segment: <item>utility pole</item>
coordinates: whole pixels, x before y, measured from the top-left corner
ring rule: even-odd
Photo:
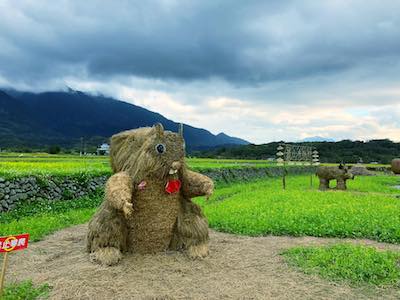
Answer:
[[[82,136],[80,139],[81,144],[80,147],[80,156],[82,156],[84,151],[84,141]]]
[[[319,165],[319,154],[317,150],[316,149],[312,151],[312,165],[317,166]],[[312,187],[312,178],[313,174],[311,174],[311,189]]]

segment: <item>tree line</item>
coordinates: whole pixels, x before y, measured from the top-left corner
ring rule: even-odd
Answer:
[[[380,140],[360,141],[343,140],[338,142],[313,142],[291,143],[290,144],[313,146],[319,153],[321,162],[326,163],[338,163],[342,162],[355,163],[361,162],[366,163],[376,162],[382,164],[390,163],[393,158],[400,157],[400,143],[396,143],[388,139],[378,139]],[[195,151],[190,154],[197,157],[212,158],[224,158],[247,159],[274,159],[276,154],[278,145],[284,142],[273,142],[259,145],[252,144],[239,146],[226,146],[207,149],[200,151]]]

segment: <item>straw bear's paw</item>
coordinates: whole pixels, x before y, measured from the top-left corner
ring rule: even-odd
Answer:
[[[100,248],[90,254],[89,257],[91,261],[102,265],[110,266],[118,264],[122,258],[122,254],[120,250],[114,247],[107,247],[103,248]]]
[[[209,250],[208,243],[204,243],[197,245],[193,245],[188,248],[188,256],[194,259],[199,258],[203,258],[209,255]]]

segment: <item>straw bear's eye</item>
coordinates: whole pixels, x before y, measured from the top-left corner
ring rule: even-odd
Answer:
[[[166,149],[165,145],[161,144],[157,144],[155,148],[156,150],[159,154],[163,154],[164,153]]]

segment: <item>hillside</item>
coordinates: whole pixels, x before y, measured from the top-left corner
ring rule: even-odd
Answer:
[[[19,148],[24,147],[38,149],[56,144],[66,148],[79,147],[81,136],[88,146],[94,146],[101,142],[106,140],[113,134],[123,130],[152,125],[160,121],[167,130],[178,131],[178,124],[168,119],[159,114],[135,105],[104,96],[95,96],[77,91],[33,93],[0,90],[0,148]],[[205,129],[197,128],[184,124],[184,133],[188,150],[212,147],[220,145],[241,144],[247,144],[246,141],[223,134],[214,135]]]

